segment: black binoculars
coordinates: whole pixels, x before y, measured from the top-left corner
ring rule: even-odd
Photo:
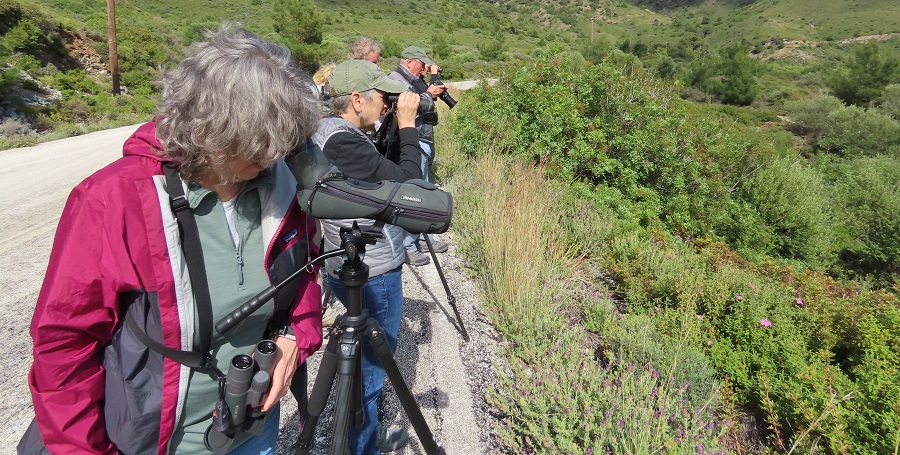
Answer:
[[[205,442],[207,449],[218,455],[227,453],[232,447],[236,439],[243,433],[253,436],[261,434],[265,423],[265,414],[259,410],[264,398],[270,387],[278,346],[272,340],[263,340],[256,344],[253,356],[242,354],[232,357],[227,374],[224,377],[224,384],[220,384],[220,395],[213,414],[213,422],[206,431]]]

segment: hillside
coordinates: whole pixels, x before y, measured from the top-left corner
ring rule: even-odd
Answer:
[[[890,37],[899,32],[890,0],[824,2],[763,0],[755,1],[719,1],[637,0],[630,2],[567,0],[528,2],[517,0],[437,0],[433,2],[396,1],[322,0],[315,3],[323,18],[322,61],[338,61],[345,58],[348,44],[361,35],[374,38],[383,46],[382,68],[388,70],[397,64],[400,49],[413,43],[427,48],[444,67],[444,80],[497,77],[532,61],[542,49],[575,50],[591,63],[610,58],[622,64],[640,66],[663,78],[681,80],[689,89],[684,96],[697,101],[776,106],[788,100],[828,91],[821,76],[811,84],[808,75],[843,63],[865,37]],[[2,118],[14,119],[0,127],[0,149],[130,123],[146,118],[153,111],[157,68],[174,65],[187,44],[202,37],[202,31],[227,19],[238,21],[270,40],[281,41],[272,24],[273,0],[125,1],[117,2],[117,36],[121,81],[128,96],[111,98],[107,66],[106,4],[102,1],[47,0],[38,5],[20,0],[0,0],[0,42]],[[702,62],[718,64],[720,52],[732,45],[763,63],[746,70],[756,93],[724,94],[717,81],[730,77]],[[900,39],[885,40],[885,48],[900,54]]]

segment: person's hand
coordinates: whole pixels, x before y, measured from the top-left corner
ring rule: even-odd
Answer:
[[[270,389],[261,407],[261,411],[267,411],[277,404],[289,391],[291,380],[297,369],[298,365],[298,349],[296,341],[283,337],[276,337],[275,342],[277,346],[276,360],[273,369]]]
[[[435,64],[436,65],[429,65],[427,69],[427,70],[430,74],[435,75],[439,74],[440,70],[440,66]]]
[[[404,92],[399,95],[396,107],[396,113],[398,125],[398,128],[415,127],[415,120],[418,110],[420,102],[420,96],[411,92]]]
[[[431,94],[432,98],[432,99],[436,99],[442,94],[443,94],[446,89],[446,85],[430,85],[427,91]]]

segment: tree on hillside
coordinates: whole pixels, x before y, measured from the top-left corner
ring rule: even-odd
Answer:
[[[282,43],[288,47],[297,61],[310,72],[318,68],[318,64],[325,52],[322,43],[323,33],[322,18],[313,0],[275,0],[273,6],[273,26],[276,32],[280,35]]]
[[[746,49],[740,46],[732,46],[720,51],[718,55],[702,57],[693,61],[690,66],[690,72],[687,77],[688,85],[713,95],[723,103],[737,105],[748,105],[753,102],[758,92],[756,80],[756,75],[758,64],[747,55]]]
[[[868,107],[878,99],[886,86],[893,83],[900,83],[900,57],[890,53],[890,51],[874,41],[870,41],[856,50],[852,59],[843,70],[839,72],[828,82],[833,93],[847,104],[857,105],[861,107]]]
[[[400,57],[402,50],[401,44],[392,36],[387,36],[379,41],[381,49],[381,57]]]
[[[432,36],[432,51],[435,57],[441,57],[446,58],[451,56],[451,46],[444,33],[439,32],[435,32]]]
[[[755,98],[758,92],[756,81],[757,62],[751,59],[744,48],[740,46],[735,46],[726,50],[720,68],[720,72],[723,77],[719,96],[724,103],[740,105],[749,105]]]

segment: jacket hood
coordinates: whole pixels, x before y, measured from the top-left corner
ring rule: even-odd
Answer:
[[[155,122],[151,121],[140,126],[125,142],[123,148],[123,156],[140,156],[154,159],[160,161],[170,161],[158,153],[162,148],[162,146],[155,136],[156,128]]]

